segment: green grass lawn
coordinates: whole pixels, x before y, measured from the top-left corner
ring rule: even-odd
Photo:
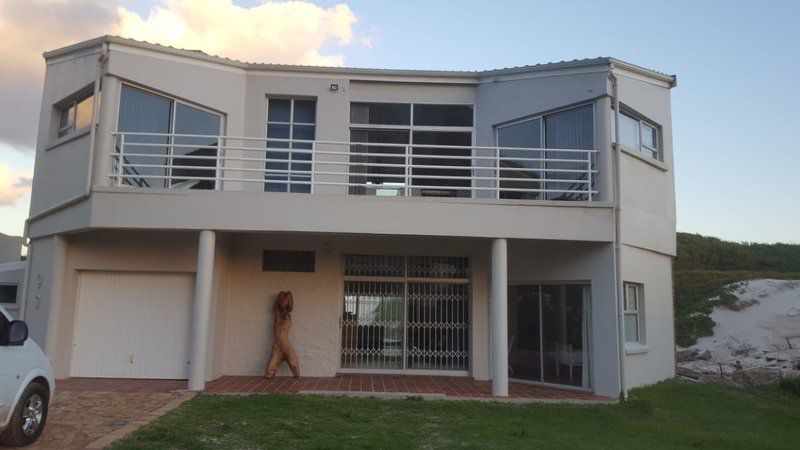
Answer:
[[[582,447],[609,448],[735,447],[742,448],[797,448],[800,444],[800,396],[782,393],[775,387],[735,390],[719,386],[671,381],[632,391],[629,402],[616,405],[563,405],[484,403],[468,401],[385,400],[368,398],[324,397],[292,395],[199,396],[116,444],[115,449],[138,448],[422,448],[517,448],[521,447],[574,448]]]

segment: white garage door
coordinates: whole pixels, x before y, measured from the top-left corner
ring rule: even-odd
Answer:
[[[71,370],[71,376],[82,377],[164,378],[181,379],[188,377],[187,367],[191,300],[194,287],[194,274],[127,272],[107,272],[85,271],[80,275]]]

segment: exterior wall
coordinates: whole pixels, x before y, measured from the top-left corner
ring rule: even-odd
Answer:
[[[618,75],[619,101],[662,127],[662,141],[663,163],[655,162],[650,159],[623,150],[620,163],[621,179],[621,206],[622,210],[621,225],[623,243],[674,256],[676,252],[675,230],[676,224],[673,150],[672,146],[670,92],[667,87],[651,83],[623,73]]]
[[[672,257],[646,250],[625,246],[622,250],[622,277],[625,282],[639,283],[644,286],[643,312],[640,316],[644,335],[644,348],[627,345],[625,361],[626,373],[626,386],[630,388],[653,383],[674,377],[675,373],[675,354],[673,316]]]
[[[10,236],[0,233],[0,263],[13,262],[18,262],[21,258],[21,254],[22,238],[19,236]]]
[[[12,262],[0,263],[0,285],[17,285],[17,295],[15,304],[2,304],[3,308],[12,315],[13,318],[18,320],[22,318],[22,309],[24,285],[27,262],[23,261]]]
[[[72,56],[49,61],[46,69],[37,143],[35,166],[30,211],[32,215],[82,194],[86,192],[89,163],[89,142],[90,134],[88,129],[61,138],[57,137],[59,116],[54,104],[94,83],[97,73],[97,63],[100,52],[100,44],[95,48],[89,49]]]

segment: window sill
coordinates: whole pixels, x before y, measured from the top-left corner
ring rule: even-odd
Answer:
[[[631,355],[644,354],[649,353],[650,347],[642,344],[636,343],[625,343],[625,355]]]
[[[640,160],[664,172],[669,171],[669,167],[662,162],[649,158],[634,150],[628,148],[623,145],[619,147],[623,152]]]
[[[83,137],[90,133],[91,129],[91,126],[86,126],[81,129],[74,132],[65,136],[58,138],[45,147],[45,150],[48,151],[56,148],[78,139]]]

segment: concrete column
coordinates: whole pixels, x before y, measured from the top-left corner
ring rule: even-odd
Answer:
[[[193,331],[191,343],[190,366],[188,385],[188,389],[194,391],[201,391],[205,388],[207,361],[209,350],[209,333],[211,313],[211,294],[214,269],[215,231],[205,230],[200,233],[198,249],[198,257],[191,327]]]
[[[491,288],[492,352],[492,392],[493,396],[508,397],[508,357],[507,290],[507,239],[495,239],[492,244]]]

